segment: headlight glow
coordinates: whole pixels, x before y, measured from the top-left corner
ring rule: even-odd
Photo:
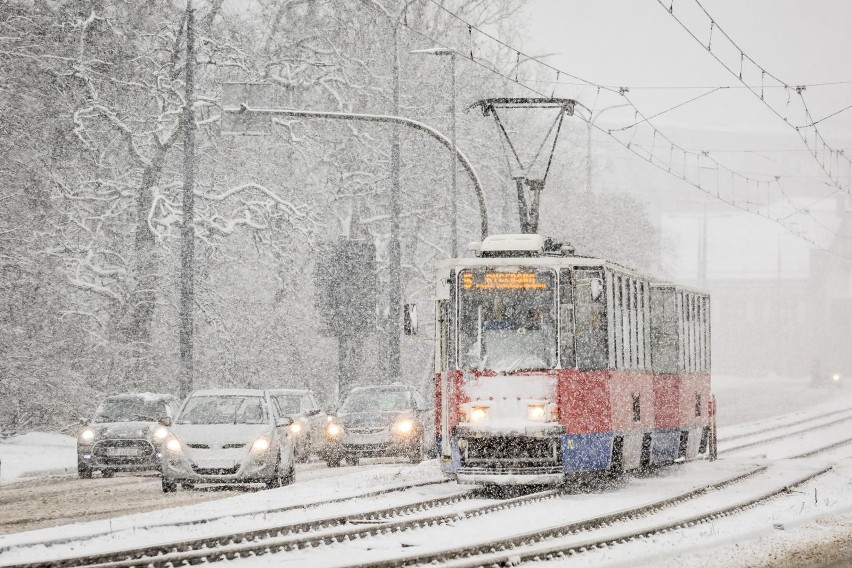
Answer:
[[[160,426],[155,428],[152,434],[153,438],[158,441],[162,441],[168,436],[169,432],[167,428],[163,426]]]
[[[529,405],[527,409],[527,419],[539,421],[544,419],[545,415],[545,405],[541,404],[535,405]]]
[[[832,375],[832,380],[835,382],[839,382],[841,378],[840,374],[836,373]]]
[[[470,422],[476,422],[484,420],[487,416],[487,407],[476,406],[478,407],[472,407],[470,411]]]
[[[268,435],[263,435],[256,439],[251,448],[251,452],[256,453],[261,453],[267,451],[270,447],[271,443]]]
[[[182,453],[182,447],[180,443],[175,436],[171,436],[168,440],[166,444],[167,450],[173,453]]]
[[[289,427],[291,433],[296,434],[298,434],[302,432],[303,428],[302,424],[298,422],[293,422]]]
[[[394,431],[400,434],[408,434],[412,432],[414,428],[414,421],[411,419],[403,419],[396,422],[393,426]]]
[[[327,434],[332,437],[336,437],[341,435],[343,431],[342,427],[337,424],[333,423],[328,423],[326,430]]]
[[[80,440],[84,442],[90,442],[94,439],[95,435],[94,431],[90,428],[86,428],[81,432],[80,436]]]

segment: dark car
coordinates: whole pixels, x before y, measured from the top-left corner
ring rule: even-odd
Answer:
[[[94,471],[100,471],[103,477],[112,477],[116,471],[132,471],[159,470],[162,444],[169,431],[157,422],[162,419],[174,417],[179,404],[178,399],[171,395],[150,393],[116,395],[105,398],[98,407],[92,419],[84,422],[85,426],[77,438],[78,472],[81,478],[91,478]]]
[[[327,414],[321,410],[312,391],[303,389],[273,389],[268,391],[271,398],[277,403],[280,414],[284,416],[289,416],[294,422],[289,428],[294,440],[296,460],[300,462],[307,462],[312,453],[319,453],[323,444],[323,430],[327,422]]]
[[[394,384],[355,388],[349,393],[336,415],[329,420],[325,427],[325,445],[323,449],[324,457],[329,467],[339,466],[343,458],[352,465],[357,465],[361,457],[390,456],[404,457],[413,463],[419,463],[423,458],[424,436],[429,430],[429,412],[423,399],[415,389],[402,385]]]

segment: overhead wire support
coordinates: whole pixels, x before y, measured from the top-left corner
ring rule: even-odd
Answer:
[[[435,7],[466,28],[470,47],[470,62],[532,93],[544,98],[550,98],[546,94],[529,85],[528,81],[518,75],[511,76],[494,67],[494,65],[476,57],[473,50],[474,32],[517,55],[514,59],[524,57],[540,67],[577,81],[582,85],[596,89],[597,94],[610,93],[619,97],[634,109],[638,126],[645,124],[654,135],[670,146],[670,155],[668,160],[651,152],[646,155],[639,151],[641,147],[630,140],[626,141],[618,137],[615,131],[601,127],[593,123],[590,109],[577,102],[578,106],[591,114],[588,118],[581,113],[576,115],[587,124],[589,128],[597,130],[645,161],[718,200],[746,212],[755,213],[744,201],[740,202],[733,196],[729,198],[717,187],[716,192],[708,191],[700,185],[701,170],[697,171],[698,180],[694,180],[687,176],[686,170],[676,163],[674,153],[675,149],[682,154],[685,162],[689,151],[668,138],[663,131],[653,125],[650,121],[630,99],[628,95],[630,88],[626,86],[612,87],[596,83],[557,68],[532,56],[527,55],[522,51],[504,42],[463,19],[436,0],[429,0]],[[796,206],[780,186],[780,176],[775,175],[764,181],[768,187],[774,183],[778,188],[784,203],[773,205],[773,210],[767,210],[763,216],[779,224],[792,234],[820,249],[836,255],[837,253],[827,249],[804,232],[803,225],[795,222],[786,222],[785,219],[805,218],[814,219],[812,214]],[[719,172],[730,172],[732,180],[731,191],[736,189],[736,179],[742,180],[743,187],[748,176],[731,169],[717,160],[709,152],[704,154],[711,166],[701,165],[705,169]],[[734,70],[729,70],[741,79],[742,85],[736,87],[728,86],[724,88],[747,88],[756,94],[757,85],[751,85],[742,80],[742,65],[747,56],[738,46],[737,51],[741,56],[741,68],[739,76]],[[410,31],[434,44],[450,49],[454,48],[439,40],[408,25]],[[764,84],[764,89],[786,88],[787,92],[793,87],[778,80],[778,85]],[[723,29],[717,23],[713,25],[723,37],[727,37]],[[711,46],[711,55],[715,56],[715,46]],[[852,162],[850,162],[849,173],[852,180]],[[698,39],[689,29],[685,28],[697,41]],[[807,86],[801,85],[796,90],[804,90]],[[835,83],[820,83],[814,85],[826,85]],[[783,211],[774,212],[779,206]],[[774,78],[768,72],[767,77]]]

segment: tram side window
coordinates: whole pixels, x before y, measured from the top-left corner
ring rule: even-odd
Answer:
[[[574,275],[574,294],[576,353],[577,367],[584,370],[603,369],[607,367],[609,362],[607,319],[606,306],[606,296],[603,292],[603,271],[578,269]]]
[[[613,297],[612,308],[613,312],[614,340],[615,368],[620,369],[624,368],[624,342],[622,321],[624,308],[623,304],[622,283],[622,276],[614,274],[612,278],[613,284]]]
[[[571,271],[567,269],[560,270],[560,312],[559,316],[560,334],[560,366],[563,368],[574,368],[576,364],[574,329],[574,319],[573,288],[571,276]]]
[[[682,357],[682,343],[679,339],[681,335],[680,330],[681,325],[680,310],[680,296],[674,288],[658,287],[652,287],[650,294],[651,309],[650,342],[652,368],[654,372],[664,374],[678,373]]]

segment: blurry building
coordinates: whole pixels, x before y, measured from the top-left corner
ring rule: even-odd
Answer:
[[[744,213],[730,213],[663,217],[663,231],[678,242],[677,260],[672,269],[674,279],[710,290],[712,309],[713,371],[724,373],[776,373],[780,375],[808,375],[818,367],[822,373],[839,372],[852,373],[852,264],[841,257],[852,258],[852,208],[846,200],[827,201],[824,209],[811,212],[826,230],[825,252],[786,232],[779,224]]]

